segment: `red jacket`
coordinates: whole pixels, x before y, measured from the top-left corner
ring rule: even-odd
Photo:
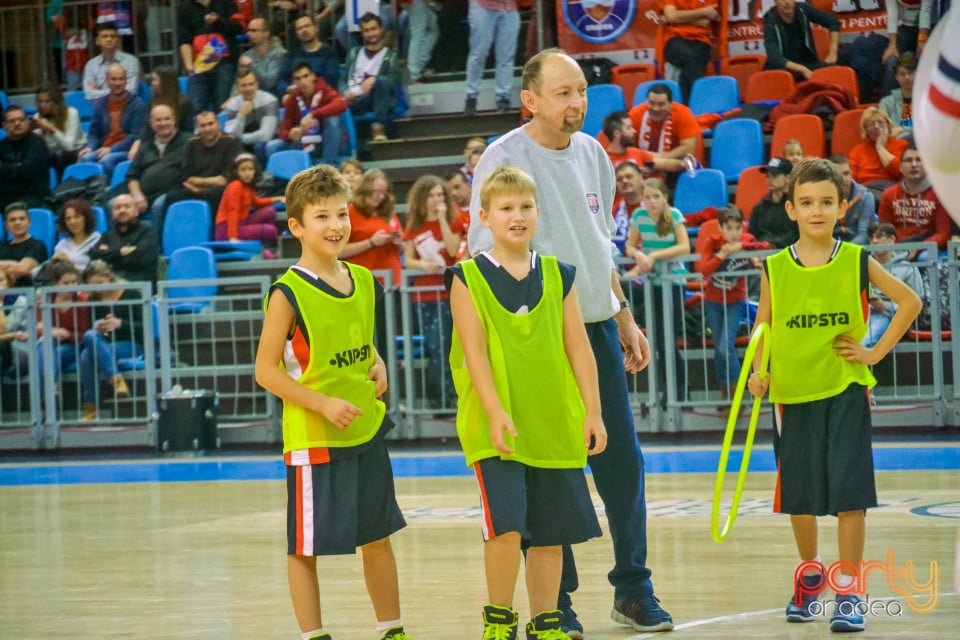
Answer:
[[[919,241],[935,241],[940,249],[945,249],[950,236],[950,219],[932,187],[928,186],[917,195],[910,195],[905,192],[902,181],[883,191],[878,210],[879,221],[891,223],[896,229],[896,242]]]
[[[715,254],[726,244],[721,233],[710,237],[703,248],[698,270],[705,277],[704,298],[709,301],[719,303],[729,303],[741,301],[747,299],[747,294],[745,277],[732,278],[728,277],[714,279],[713,275],[718,271],[735,271],[742,268],[753,268],[745,259],[722,259]],[[766,250],[771,248],[769,243],[757,240],[750,233],[742,233],[740,240],[742,246],[742,251],[751,251]]]
[[[310,99],[305,98],[300,90],[291,85],[293,89],[283,99],[284,115],[280,126],[279,137],[285,141],[289,141],[289,133],[292,128],[300,126],[300,122],[307,113],[312,114],[317,120],[341,114],[349,107],[340,94],[321,77],[317,77],[314,94]]]

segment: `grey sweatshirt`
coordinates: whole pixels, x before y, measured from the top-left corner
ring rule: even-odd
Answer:
[[[611,288],[611,274],[614,268],[612,239],[615,229],[612,214],[615,190],[614,169],[606,153],[598,141],[580,132],[573,134],[568,148],[558,151],[545,148],[531,139],[522,126],[501,137],[487,148],[474,171],[468,244],[472,255],[492,248],[492,237],[488,229],[479,223],[480,188],[485,178],[496,168],[505,164],[516,166],[531,175],[536,184],[540,219],[532,247],[542,254],[555,256],[562,261],[576,266],[576,283],[581,311],[585,322],[597,322],[609,319],[617,311]]]

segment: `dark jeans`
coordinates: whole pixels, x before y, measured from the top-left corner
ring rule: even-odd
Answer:
[[[222,104],[229,98],[234,82],[236,70],[236,65],[229,62],[223,61],[211,70],[204,73],[191,75],[188,82],[188,96],[192,103],[197,114],[207,111],[219,113]]]
[[[607,448],[601,453],[588,459],[597,490],[604,504],[614,549],[614,566],[607,576],[615,591],[615,597],[633,598],[652,593],[651,571],[646,567],[647,551],[644,463],[635,429],[633,413],[630,404],[622,351],[615,321],[611,319],[585,325],[597,365],[603,418],[608,434]],[[568,545],[563,547],[563,567],[558,606],[570,605],[570,595],[579,585],[572,549]]]
[[[396,106],[396,90],[379,77],[375,82],[371,92],[363,96],[355,98],[350,104],[351,113],[355,116],[362,116],[369,112],[373,112],[374,121],[383,124],[388,135],[392,135],[393,119],[393,112]]]
[[[678,68],[680,73],[679,82],[684,103],[689,104],[693,82],[704,75],[707,64],[711,62],[713,55],[711,46],[703,42],[674,37],[668,40],[664,48],[664,57],[668,63]],[[675,95],[674,100],[679,99]]]
[[[449,300],[416,303],[415,311],[419,324],[420,332],[424,337],[425,354],[429,359],[425,391],[428,398],[440,401],[443,407],[455,406],[456,396],[449,364],[449,356],[452,337],[452,318]]]
[[[713,343],[715,371],[719,385],[731,386],[735,385],[740,374],[741,366],[735,344],[740,322],[744,317],[744,308],[743,303],[739,301],[726,303],[708,301],[704,301],[704,312],[707,325],[710,329]]]

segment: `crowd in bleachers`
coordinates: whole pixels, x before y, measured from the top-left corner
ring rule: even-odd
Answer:
[[[343,257],[374,269],[390,269],[399,283],[403,266],[433,275],[464,256],[471,174],[486,141],[471,139],[464,151],[465,167],[449,176],[421,176],[409,195],[403,226],[387,173],[376,169],[364,172],[351,147],[355,121],[367,120],[371,140],[391,138],[405,99],[402,83],[425,80],[437,27],[433,3],[415,0],[408,7],[409,41],[404,58],[385,12],[360,17],[358,39],[351,40],[337,2],[314,14],[303,1],[276,3],[270,15],[254,15],[251,2],[181,2],[176,39],[182,77],[172,65],[143,70],[138,59],[126,52],[115,22],[96,27],[96,54],[77,69],[77,58],[66,57],[83,86],[65,95],[55,82],[37,88],[35,115],[15,105],[5,108],[0,146],[0,199],[9,240],[0,246],[0,265],[16,285],[27,285],[49,257],[71,261],[80,272],[93,259],[127,280],[156,280],[159,258],[190,233],[171,225],[173,207],[207,217],[202,235],[216,255],[261,253],[271,258],[277,242],[276,209],[283,206],[279,185],[313,162],[336,163],[351,180],[353,233]],[[839,44],[839,23],[834,15],[791,0],[777,0],[764,19],[766,55],[717,57],[725,43],[726,7],[678,0],[663,1],[657,63],[614,66],[609,83],[589,86],[584,132],[599,137],[617,170],[619,199],[613,213],[620,231],[614,243],[634,264],[623,267],[627,277],[649,275],[655,262],[697,248],[698,228],[715,255],[730,253],[722,222],[739,226],[755,246],[786,247],[797,237],[783,206],[787,176],[800,157],[829,156],[845,177],[849,211],[834,231],[837,238],[865,245],[893,230],[897,242],[932,240],[942,250],[960,235],[926,178],[920,154],[912,142],[912,90],[917,61],[934,20],[933,3],[890,3],[890,39],[867,65],[857,61],[866,43]],[[496,48],[495,108],[510,110],[519,19],[517,4],[470,0],[465,114],[476,113],[480,74],[492,46]],[[436,299],[427,297],[420,316],[428,354],[440,360],[451,324]],[[264,168],[274,178],[273,192],[260,181]],[[60,238],[44,205],[57,210]],[[917,252],[890,261],[923,259]],[[819,42],[813,24],[828,30]]]

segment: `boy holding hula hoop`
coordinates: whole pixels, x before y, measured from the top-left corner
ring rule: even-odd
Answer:
[[[866,509],[877,505],[872,456],[869,388],[877,384],[868,367],[880,361],[900,340],[921,309],[921,301],[912,290],[889,273],[858,246],[833,239],[834,225],[847,209],[841,175],[829,160],[802,160],[790,174],[785,206],[788,216],[799,225],[800,240],[764,261],[757,324],[769,323],[770,375],[762,379],[753,372],[747,385],[753,396],[761,396],[769,389],[775,420],[774,446],[779,468],[774,511],[789,514],[801,562],[795,575],[794,594],[785,611],[789,622],[806,622],[814,619],[809,607],[828,581],[817,550],[817,515],[837,515],[839,554],[842,565],[839,576],[831,577],[837,589],[836,608],[829,624],[832,631],[862,631],[865,627],[863,608],[858,597],[864,586],[854,583],[862,558]],[[860,344],[867,331],[869,286],[877,287],[899,306],[885,332],[871,349]],[[759,369],[759,352],[754,361],[754,372]]]

